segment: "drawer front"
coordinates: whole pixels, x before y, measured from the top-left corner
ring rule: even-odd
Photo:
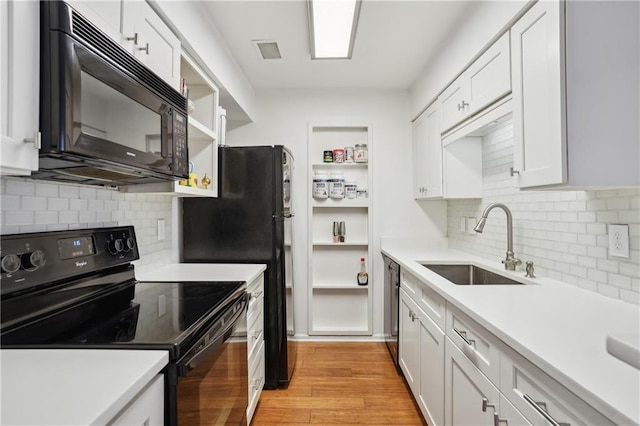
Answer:
[[[417,291],[418,285],[418,279],[412,275],[406,272],[401,268],[400,276],[401,286],[412,298],[416,298]]]
[[[247,321],[248,327],[247,331],[248,351],[249,360],[253,359],[254,354],[260,345],[258,344],[264,340],[264,331],[263,308],[264,300],[261,296],[250,308]]]
[[[503,351],[501,373],[501,391],[506,397],[527,419],[531,424],[536,425],[560,424],[575,425],[611,425],[615,424],[537,367],[511,349],[505,347]]]
[[[418,304],[424,311],[438,326],[441,330],[445,330],[446,316],[446,300],[426,284],[420,281],[419,284],[419,297]]]
[[[447,310],[446,333],[452,341],[478,369],[484,373],[496,386],[499,385],[500,375],[500,344],[498,339],[489,332],[466,315],[454,307],[449,305]]]
[[[248,424],[250,424],[253,415],[257,406],[265,381],[264,343],[262,341],[256,356],[249,365],[249,389],[247,414]]]

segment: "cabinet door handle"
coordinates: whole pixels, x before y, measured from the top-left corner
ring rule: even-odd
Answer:
[[[510,176],[512,177],[517,174],[519,175],[520,173],[520,171],[516,170],[512,167],[510,167]]]
[[[254,293],[251,293],[251,297],[252,299],[260,297],[263,293],[263,291],[258,291]]]
[[[464,110],[465,106],[466,107],[470,105],[464,101],[462,101],[462,103],[457,105],[458,109],[458,111],[463,110]]]
[[[467,345],[471,346],[475,348],[475,340],[473,339],[468,339],[466,336],[467,332],[466,331],[462,331],[458,329],[455,327],[453,327],[453,331],[461,337]]]
[[[139,51],[143,51],[146,52],[147,55],[149,55],[149,43],[146,43],[146,45],[143,49],[143,47],[139,47],[138,49]]]
[[[137,45],[138,43],[138,33],[136,32],[133,37],[126,37],[126,40],[129,41],[133,41],[134,45]]]
[[[562,422],[558,422],[549,414],[547,410],[547,406],[546,402],[537,402],[527,394],[523,394],[523,398],[543,417],[553,426],[570,426],[570,423]]]
[[[41,147],[41,134],[39,131],[34,133],[34,137],[32,138],[27,138],[23,139],[23,143],[33,143],[34,145],[34,149],[40,149]]]

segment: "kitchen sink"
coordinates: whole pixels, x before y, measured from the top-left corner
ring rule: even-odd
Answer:
[[[422,263],[423,266],[457,285],[523,285],[524,283],[514,280],[470,264],[428,264]]]

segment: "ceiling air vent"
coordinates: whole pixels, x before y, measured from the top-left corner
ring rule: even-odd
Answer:
[[[281,54],[277,42],[272,40],[253,40],[252,42],[258,54],[261,59],[281,59]]]

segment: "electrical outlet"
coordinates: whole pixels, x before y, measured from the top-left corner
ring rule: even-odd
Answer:
[[[158,219],[157,224],[157,233],[158,241],[161,241],[165,239],[165,220],[163,219]]]
[[[629,225],[617,225],[611,224],[608,226],[609,246],[609,256],[618,257],[629,258]]]
[[[467,234],[474,235],[476,235],[476,232],[474,231],[477,221],[476,219],[472,217],[468,217],[467,219],[466,217],[466,222]]]
[[[459,230],[461,233],[465,233],[466,231],[466,218],[462,217],[461,216],[459,226]]]

